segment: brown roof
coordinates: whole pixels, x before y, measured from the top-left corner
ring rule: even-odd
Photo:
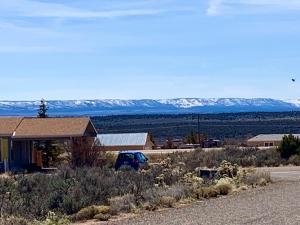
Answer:
[[[22,120],[24,118],[0,118],[0,136],[11,136],[15,130]]]
[[[13,138],[17,139],[28,138],[60,138],[79,137],[84,136],[86,131],[91,123],[89,118],[24,118],[18,127],[15,131]],[[93,126],[93,132],[97,133],[96,132]]]

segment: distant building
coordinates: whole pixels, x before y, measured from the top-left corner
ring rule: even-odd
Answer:
[[[207,139],[209,140],[204,140],[202,144],[202,147],[205,148],[218,148],[222,147],[223,144],[221,140],[213,139]]]
[[[105,151],[113,151],[132,150],[149,150],[153,149],[154,145],[154,143],[152,142],[148,133],[124,133],[120,134],[99,134],[97,137],[99,141],[100,147]]]
[[[274,147],[272,146],[278,147],[280,144],[284,136],[289,134],[263,134],[256,136],[252,138],[247,141],[247,145],[253,147]],[[295,136],[300,138],[300,134],[292,134]]]

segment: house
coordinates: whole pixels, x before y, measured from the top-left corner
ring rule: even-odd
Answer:
[[[279,146],[284,136],[289,134],[261,134],[259,135],[254,137],[248,140],[247,141],[247,145],[253,147],[271,147],[275,146],[275,147]],[[295,136],[300,138],[300,134],[292,134]]]
[[[97,135],[97,131],[89,118],[83,117],[78,117],[74,118],[0,118],[0,143],[1,141],[0,150],[0,171],[4,171],[24,169],[37,164],[42,167],[40,160],[37,160],[41,157],[41,153],[34,149],[34,143],[38,141],[44,141],[53,140],[63,142],[67,141],[71,142],[77,138],[95,138]]]
[[[112,151],[133,150],[148,150],[153,149],[154,145],[148,133],[122,133],[120,134],[99,134],[97,137],[99,141],[99,146],[102,150],[107,151]]]

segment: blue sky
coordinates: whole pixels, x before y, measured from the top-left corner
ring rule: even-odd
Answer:
[[[284,99],[300,98],[300,0],[118,0],[0,0],[0,75],[1,79],[0,100],[75,99],[98,99],[115,98],[126,99],[196,97],[244,97],[248,98],[265,97]],[[298,77],[298,82],[292,84],[291,77]]]

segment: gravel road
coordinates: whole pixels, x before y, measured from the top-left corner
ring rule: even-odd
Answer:
[[[226,225],[233,225],[252,224],[258,225],[262,224],[275,225],[281,225],[300,224],[300,168],[295,167],[285,168],[264,169],[271,171],[271,175],[275,181],[275,183],[264,188],[252,189],[240,193],[234,196],[228,196],[195,203],[195,204],[176,209],[171,209],[159,212],[147,213],[139,215],[137,217],[121,221],[104,223],[108,225],[158,225],[162,224],[167,225]]]

